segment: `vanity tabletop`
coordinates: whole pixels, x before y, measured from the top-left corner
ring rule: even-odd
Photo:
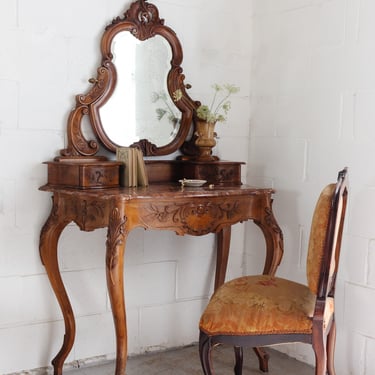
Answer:
[[[59,193],[68,195],[98,197],[105,199],[110,199],[116,197],[121,197],[126,200],[139,199],[185,198],[190,197],[215,197],[257,195],[268,195],[276,192],[271,188],[259,188],[248,185],[233,185],[228,186],[224,185],[205,185],[201,187],[187,187],[177,183],[150,184],[148,187],[118,187],[99,189],[87,189],[73,188],[48,184],[40,187],[40,190],[54,193]]]

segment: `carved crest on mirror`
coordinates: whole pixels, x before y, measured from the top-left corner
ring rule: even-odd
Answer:
[[[132,3],[122,17],[117,17],[106,27],[101,40],[101,65],[97,70],[97,77],[89,80],[92,86],[86,94],[77,95],[75,107],[70,113],[67,126],[67,147],[60,151],[60,155],[68,157],[97,155],[102,147],[114,154],[118,146],[135,146],[141,149],[146,156],[158,156],[171,154],[182,148],[191,130],[195,108],[200,104],[191,99],[185,90],[190,87],[184,83],[185,77],[181,66],[183,58],[182,46],[174,31],[164,24],[164,20],[160,18],[157,7],[145,0],[139,0]],[[84,118],[88,118],[93,134],[90,139],[84,133],[83,126]],[[177,92],[180,100],[174,100]]]

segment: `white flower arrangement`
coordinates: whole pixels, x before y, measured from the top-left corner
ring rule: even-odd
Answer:
[[[198,118],[212,123],[219,122],[225,122],[227,118],[227,114],[231,108],[231,103],[228,99],[231,95],[239,92],[240,88],[232,84],[225,84],[221,85],[217,84],[213,84],[212,87],[214,90],[214,95],[210,106],[202,104],[197,109],[196,113]]]

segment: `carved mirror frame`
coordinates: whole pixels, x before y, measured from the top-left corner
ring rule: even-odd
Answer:
[[[139,141],[130,145],[140,148],[145,156],[159,156],[172,154],[182,147],[188,145],[185,141],[193,124],[194,113],[199,103],[192,100],[185,91],[190,86],[184,84],[185,77],[181,66],[183,58],[182,46],[174,31],[164,24],[164,20],[159,18],[159,12],[156,6],[145,0],[137,0],[131,4],[129,9],[124,13],[123,17],[117,17],[106,27],[101,40],[101,49],[102,61],[101,65],[97,70],[97,78],[89,80],[93,85],[87,94],[76,95],[76,107],[70,113],[67,126],[67,147],[60,151],[60,155],[69,157],[76,156],[93,156],[97,154],[102,146],[114,154],[117,146],[107,135],[103,127],[99,113],[100,107],[105,104],[113,93],[116,86],[117,78],[116,68],[113,61],[113,55],[111,51],[112,41],[117,34],[123,31],[128,31],[140,41],[144,41],[157,35],[163,36],[171,47],[172,55],[170,63],[171,67],[167,77],[167,90],[173,101],[173,95],[177,90],[181,90],[182,98],[174,103],[181,113],[181,122],[176,137],[164,146],[158,146],[145,139]],[[91,127],[97,140],[88,140],[83,133],[82,124],[84,116],[89,116]]]

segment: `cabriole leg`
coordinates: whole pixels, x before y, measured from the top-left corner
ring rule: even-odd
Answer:
[[[62,370],[64,362],[72,348],[75,336],[75,323],[73,311],[65,288],[61,276],[59,268],[57,250],[58,244],[58,240],[63,230],[71,220],[65,219],[63,215],[59,215],[58,208],[57,199],[54,199],[54,203],[50,215],[42,229],[40,237],[40,244],[39,248],[41,260],[45,268],[52,287],[61,309],[63,315],[65,327],[65,332],[62,347],[58,353],[52,361],[54,369],[54,375],[62,375]]]
[[[127,333],[124,288],[123,277],[124,253],[126,238],[126,219],[122,205],[118,204],[113,209],[110,214],[107,239],[106,266],[107,285],[111,304],[116,336],[116,366],[115,375],[125,375],[126,364],[127,360]]]

